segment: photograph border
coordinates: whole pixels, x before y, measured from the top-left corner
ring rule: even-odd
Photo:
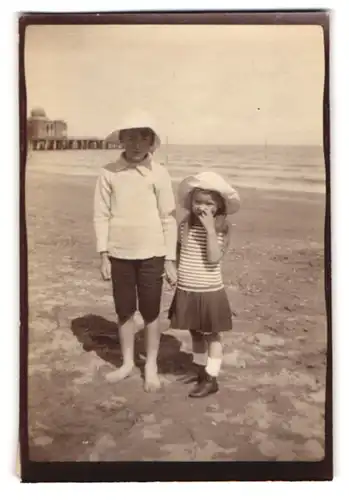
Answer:
[[[322,9],[292,11],[288,10],[250,11],[177,11],[60,13],[18,13],[19,47],[19,100],[20,132],[20,293],[20,412],[19,425],[20,447],[20,474],[23,483],[44,482],[145,482],[186,481],[321,481],[333,479],[333,458],[332,337],[331,237],[330,127],[330,11]],[[322,27],[324,40],[324,57],[325,67],[323,105],[323,146],[326,174],[326,204],[324,226],[324,242],[325,246],[324,261],[324,290],[326,303],[327,325],[327,352],[325,418],[325,454],[323,460],[316,462],[251,462],[63,462],[34,462],[29,459],[28,420],[28,260],[25,187],[27,148],[27,103],[24,59],[26,27],[33,25],[48,25],[64,25],[152,24],[251,25],[317,25]]]

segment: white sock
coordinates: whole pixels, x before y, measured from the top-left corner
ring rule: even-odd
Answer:
[[[220,371],[222,360],[221,358],[212,358],[208,357],[207,362],[206,368],[206,372],[211,376],[213,377],[217,377]]]
[[[193,356],[193,360],[194,364],[202,366],[206,366],[207,362],[207,353],[195,353],[194,351]]]

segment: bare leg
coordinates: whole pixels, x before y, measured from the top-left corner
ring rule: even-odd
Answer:
[[[106,375],[106,379],[110,382],[117,382],[124,379],[129,376],[132,372],[134,367],[134,350],[135,328],[135,323],[133,315],[131,318],[121,325],[119,327],[119,333],[123,362],[122,366],[116,370]]]
[[[153,392],[159,389],[161,385],[158,375],[157,359],[159,350],[160,340],[160,324],[159,317],[152,322],[145,325],[146,343],[146,355],[147,355],[144,374],[145,378],[144,389],[148,392]]]

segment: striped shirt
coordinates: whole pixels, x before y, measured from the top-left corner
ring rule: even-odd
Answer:
[[[178,288],[182,290],[193,292],[205,292],[221,290],[224,287],[222,278],[221,263],[209,263],[207,257],[207,234],[205,228],[200,225],[194,225],[190,227],[186,222],[180,225],[179,236],[179,242],[181,246],[179,259],[178,272]],[[224,239],[224,235],[220,232],[217,236],[220,244],[223,248]]]

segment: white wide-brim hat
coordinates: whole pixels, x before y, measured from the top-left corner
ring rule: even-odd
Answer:
[[[197,188],[205,190],[216,191],[221,195],[225,202],[227,214],[231,215],[237,212],[240,207],[240,198],[236,190],[231,186],[219,175],[213,172],[201,172],[197,174],[189,176],[182,180],[178,188],[178,194],[179,204],[185,209],[190,210],[190,193]]]
[[[120,122],[117,129],[108,135],[105,140],[108,142],[111,142],[120,145],[120,132],[123,130],[127,130],[137,128],[150,128],[154,133],[154,143],[152,147],[152,151],[160,147],[161,141],[157,131],[158,129],[153,118],[147,112],[140,110],[135,110],[130,113],[123,118]]]

